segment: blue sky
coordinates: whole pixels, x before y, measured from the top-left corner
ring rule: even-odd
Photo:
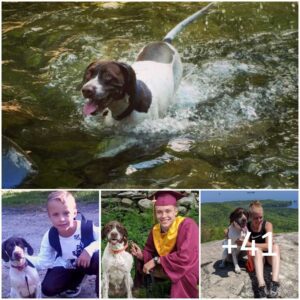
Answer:
[[[298,191],[292,191],[286,190],[282,191],[278,190],[274,191],[252,190],[235,191],[227,190],[217,190],[212,191],[201,191],[201,203],[208,202],[224,202],[228,201],[249,200],[265,200],[269,199],[274,200],[295,201],[294,200],[298,201]]]

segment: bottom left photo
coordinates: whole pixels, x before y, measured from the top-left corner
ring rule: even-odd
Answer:
[[[100,246],[99,227],[99,191],[27,191],[6,190],[2,192],[2,298],[40,298],[44,296],[51,298],[99,298],[99,250]]]

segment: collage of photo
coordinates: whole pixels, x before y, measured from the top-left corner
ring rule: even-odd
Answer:
[[[0,0],[2,53],[1,94],[1,143],[0,214],[2,257],[0,272],[1,299],[39,298],[118,299],[148,298],[197,299],[276,298],[299,299],[299,96],[298,86],[299,48],[299,0],[283,1],[182,1],[118,0],[104,1]]]
[[[298,298],[298,190],[274,190],[170,190],[86,190],[76,191],[58,190],[48,191],[26,190],[21,191],[9,190],[2,192],[2,294],[2,298],[78,298],[218,298],[277,298]]]

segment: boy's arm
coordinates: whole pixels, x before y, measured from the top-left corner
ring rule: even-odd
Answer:
[[[88,246],[85,249],[92,258],[93,253],[99,250],[100,246],[99,243],[100,231],[99,227],[97,227],[93,225],[93,231],[94,241]]]
[[[34,266],[38,269],[46,269],[52,267],[55,260],[56,254],[55,250],[50,246],[48,234],[50,234],[48,230],[44,235],[42,240],[39,254],[36,256],[26,256],[26,257],[29,261],[33,263]]]

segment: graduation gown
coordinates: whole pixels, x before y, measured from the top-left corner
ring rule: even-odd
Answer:
[[[179,225],[177,238],[175,246],[170,253],[164,256],[160,256],[160,263],[164,271],[170,279],[172,284],[171,287],[171,298],[199,298],[199,293],[197,285],[199,284],[199,229],[197,224],[190,218],[185,218],[185,220]],[[155,248],[152,232],[152,230],[149,235],[143,252],[144,258],[144,263],[149,262],[154,256],[159,256]]]

